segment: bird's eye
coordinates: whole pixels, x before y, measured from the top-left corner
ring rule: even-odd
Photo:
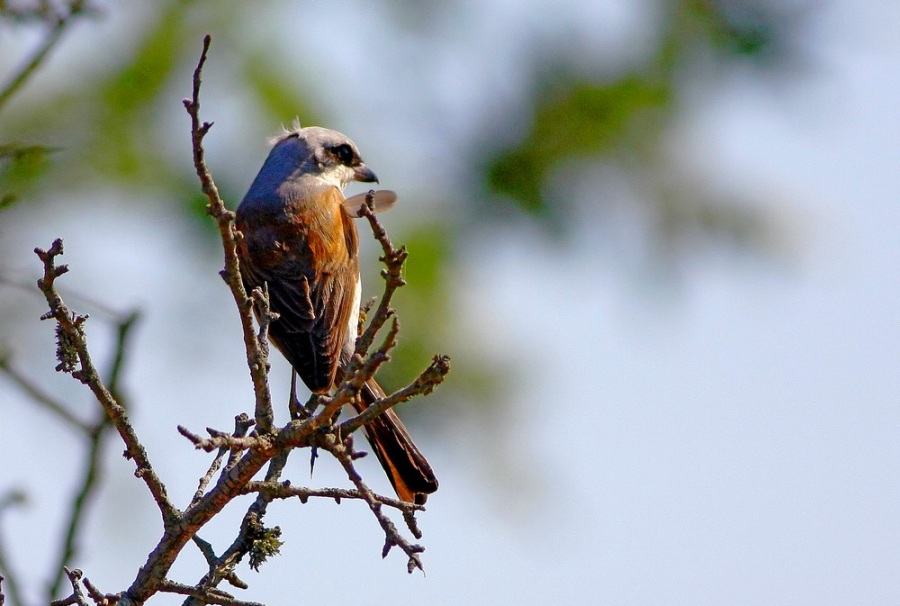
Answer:
[[[341,164],[349,166],[353,165],[355,160],[355,155],[351,147],[347,144],[342,144],[331,149],[332,151]]]

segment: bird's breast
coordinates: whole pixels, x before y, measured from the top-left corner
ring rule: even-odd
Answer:
[[[343,197],[337,189],[337,197],[332,194],[316,200],[294,200],[286,204],[277,212],[238,212],[238,229],[245,235],[242,245],[262,269],[298,265],[309,271],[331,273],[355,261],[357,250],[356,228],[339,204]]]

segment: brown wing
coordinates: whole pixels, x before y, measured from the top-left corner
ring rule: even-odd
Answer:
[[[246,212],[238,214],[238,228],[245,234],[240,247],[242,277],[248,290],[268,284],[271,309],[280,315],[270,326],[270,340],[284,355],[312,391],[325,391],[332,387],[344,344],[348,338],[348,325],[353,312],[355,291],[359,278],[357,233],[352,221],[342,208],[343,196],[338,188],[324,188],[314,200],[301,200],[289,204],[285,212],[276,215]]]

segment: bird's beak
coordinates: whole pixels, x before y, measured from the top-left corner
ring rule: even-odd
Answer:
[[[360,164],[354,168],[354,180],[362,182],[378,182],[378,178],[374,172],[364,164]]]

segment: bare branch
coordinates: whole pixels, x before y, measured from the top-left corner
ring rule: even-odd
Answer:
[[[395,317],[390,329],[381,346],[364,359],[357,352],[353,355],[342,380],[331,399],[325,403],[324,411],[320,415],[321,419],[329,423],[333,422],[343,407],[357,397],[366,383],[373,378],[379,368],[390,359],[387,352],[396,345],[396,336],[399,330],[399,322]],[[389,309],[388,314],[394,313]]]
[[[63,583],[64,567],[74,559],[77,551],[77,544],[88,502],[98,488],[99,480],[103,472],[102,460],[104,439],[112,427],[110,418],[102,409],[95,423],[87,431],[88,445],[81,485],[73,501],[62,547],[56,563],[52,569],[55,573],[49,587],[47,598],[51,598],[58,593]],[[117,324],[117,339],[114,356],[108,373],[109,379],[109,390],[119,402],[123,402],[123,397],[119,386],[121,373],[124,364],[128,337],[139,316],[136,311],[124,317],[117,315],[120,319]]]
[[[6,555],[6,550],[2,540],[2,536],[0,536],[0,571],[6,572],[7,577],[4,579],[0,574],[0,581],[6,581],[6,591],[10,599],[11,606],[21,606],[24,604],[19,587],[17,575],[13,574],[10,563]],[[22,505],[26,500],[26,494],[20,491],[14,490],[0,497],[0,516],[12,507]],[[0,605],[4,601],[0,598]]]
[[[83,583],[88,592],[88,594],[97,606],[111,606],[117,603],[121,597],[121,594],[105,594],[98,590],[91,582],[88,577],[84,576],[82,580]]]
[[[74,18],[86,11],[86,2],[82,0],[73,0],[69,3],[67,12],[56,16],[51,29],[43,42],[32,56],[10,79],[0,92],[0,111],[9,100],[27,81],[38,69],[50,52],[60,40],[66,28]]]
[[[129,603],[141,604],[156,592],[183,547],[204,525],[224,508],[239,492],[241,487],[251,480],[266,463],[278,452],[261,440],[259,447],[251,449],[244,454],[234,467],[221,477],[215,487],[185,511],[176,527],[167,529],[146,562],[142,567],[126,593]]]
[[[72,586],[73,592],[68,598],[51,602],[51,606],[62,606],[70,604],[76,604],[79,606],[89,606],[87,600],[84,595],[81,588],[82,571],[78,569],[69,570],[67,567],[64,570]]]
[[[390,408],[417,396],[430,394],[436,386],[442,383],[450,368],[449,356],[435,356],[432,362],[412,384],[382,399],[376,401],[360,414],[345,421],[339,425],[342,434],[346,435],[353,432]]]
[[[61,240],[56,240],[49,251],[35,250],[44,263],[44,277],[38,282],[51,310],[43,317],[56,319],[60,328],[60,368],[68,371],[90,387],[127,446],[127,452],[137,465],[136,475],[143,478],[163,513],[165,528],[163,536],[123,598],[123,603],[142,603],[157,591],[167,572],[185,543],[232,499],[239,494],[240,487],[250,481],[263,465],[279,452],[272,448],[271,442],[260,435],[253,446],[218,483],[216,488],[192,505],[184,514],[180,514],[169,502],[163,484],[155,475],[144,450],[133,430],[122,407],[112,396],[100,378],[91,360],[82,327],[86,318],[71,313],[56,290],[54,280],[68,270],[65,266],[56,266],[55,259],[63,252]]]
[[[357,336],[361,335],[364,332],[367,319],[369,314],[377,301],[377,297],[371,297],[361,304],[359,314],[357,330]]]
[[[20,371],[14,367],[8,353],[4,352],[0,356],[0,370],[35,403],[50,411],[60,419],[83,434],[89,434],[92,428],[88,424],[77,417],[72,413],[59,401],[44,391],[33,381]]]
[[[247,355],[256,398],[256,412],[257,432],[264,433],[271,431],[273,419],[271,397],[267,380],[268,368],[267,347],[261,346],[259,336],[253,329],[252,310],[253,302],[248,296],[240,275],[237,245],[242,236],[234,227],[234,213],[226,209],[205,160],[205,153],[202,143],[213,123],[201,122],[199,116],[200,103],[199,98],[202,72],[212,38],[208,34],[204,39],[202,52],[193,76],[192,99],[185,99],[183,103],[191,119],[192,144],[195,169],[201,182],[202,190],[209,200],[207,211],[216,220],[223,243],[225,258],[225,266],[221,274],[229,287],[239,311]]]
[[[220,449],[235,451],[248,450],[252,448],[256,448],[270,443],[271,439],[267,437],[252,436],[248,437],[228,435],[208,428],[208,431],[212,434],[212,438],[203,438],[191,432],[182,426],[178,424],[177,429],[180,433],[194,444],[195,448],[209,452]]]
[[[251,372],[257,371],[257,365],[262,365],[262,372],[258,373],[265,379],[264,384],[266,389],[262,392],[266,397],[256,399],[255,412],[255,422],[258,432],[270,432],[274,423],[274,414],[268,388],[267,378],[270,366],[268,361],[269,355],[268,333],[271,322],[279,317],[279,314],[270,309],[268,287],[267,283],[262,291],[258,287],[252,291],[251,296],[258,320],[259,329],[256,338],[258,353],[248,351],[248,359],[251,363]]]
[[[223,591],[213,588],[200,588],[166,580],[161,583],[159,589],[162,592],[178,594],[189,596],[196,599],[201,603],[210,604],[214,604],[222,606],[266,606],[262,603],[237,600],[231,595]]]
[[[246,584],[237,577],[234,571],[234,566],[246,555],[251,551],[253,544],[253,539],[260,531],[267,507],[272,498],[266,494],[260,493],[255,501],[248,509],[242,521],[238,535],[226,551],[221,556],[210,562],[210,572],[201,579],[196,587],[214,587],[224,580],[239,588],[246,588]],[[266,483],[276,484],[286,464],[290,450],[284,449],[270,461],[265,480]],[[201,602],[195,599],[189,599],[185,601],[185,606],[195,606]]]
[[[334,499],[339,505],[342,499],[353,499],[366,500],[365,496],[358,490],[331,488],[324,488],[318,489],[305,487],[293,486],[288,483],[249,482],[241,492],[248,494],[254,492],[267,495],[271,499],[285,499],[297,497],[304,504],[312,497],[317,497]],[[411,503],[373,493],[372,495],[375,501],[404,512],[411,511],[425,511],[424,505]]]
[[[367,195],[367,202],[359,208],[359,216],[366,218],[369,222],[375,237],[382,246],[384,253],[380,260],[386,265],[386,269],[382,271],[382,276],[385,280],[385,290],[369,326],[357,340],[355,352],[364,357],[385,321],[394,313],[389,306],[395,290],[404,285],[405,281],[402,277],[402,269],[408,254],[406,248],[402,246],[398,249],[394,248],[386,231],[380,223],[372,209],[372,202],[375,191],[370,191]]]
[[[342,441],[337,440],[333,434],[321,435],[320,447],[328,451],[338,459],[350,479],[369,506],[385,533],[385,545],[381,556],[386,557],[392,547],[397,546],[408,556],[407,570],[410,574],[415,569],[424,570],[419,554],[424,551],[424,547],[409,543],[399,532],[391,520],[381,510],[382,506],[374,494],[364,482],[354,466],[352,454]]]
[[[268,284],[266,283],[263,289],[256,288],[252,291],[251,296],[257,313],[259,328],[257,335],[261,346],[264,350],[264,352],[268,357],[268,332],[272,321],[278,319],[279,314],[271,310],[269,300]]]
[[[335,392],[330,398],[320,396],[318,401],[324,402],[323,411],[311,421],[317,429],[333,423],[344,406],[358,397],[365,384],[373,378],[379,368],[390,359],[387,352],[396,345],[396,339],[399,329],[399,322],[395,316],[391,327],[381,346],[377,350],[366,357],[358,352],[354,353]],[[384,311],[386,315],[382,318],[381,323],[394,313],[393,310],[385,307]]]
[[[236,451],[221,447],[218,453],[206,474],[201,479],[197,490],[191,503],[194,504],[203,496],[210,481],[215,473],[221,465],[221,462],[226,452],[231,452],[233,456]],[[232,437],[237,438],[244,437],[254,423],[244,412],[235,417],[235,428]],[[229,462],[237,460],[232,456]]]
[[[63,253],[62,240],[56,239],[48,251],[34,249],[44,265],[44,277],[38,281],[38,287],[43,292],[50,309],[41,319],[56,319],[62,338],[58,354],[61,360],[58,369],[67,370],[68,356],[77,358],[81,368],[69,370],[72,375],[90,388],[115,427],[126,446],[126,456],[136,463],[135,475],[143,479],[159,508],[166,524],[172,524],[178,517],[178,512],[168,499],[165,487],[154,471],[144,448],[133,429],[124,409],[113,396],[100,377],[92,361],[82,327],[87,318],[70,312],[55,287],[55,279],[68,271],[67,265],[56,266],[55,259]]]

